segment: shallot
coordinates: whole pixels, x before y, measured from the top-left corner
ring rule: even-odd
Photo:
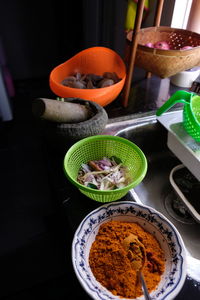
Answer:
[[[169,44],[165,41],[159,41],[154,44],[154,48],[159,49],[165,50],[169,50],[170,48]]]
[[[166,50],[171,50],[169,49],[173,50],[173,47],[170,46],[168,42],[164,41],[159,41],[155,43],[154,44],[150,42],[146,43],[144,46],[151,48]],[[181,50],[186,50],[193,49],[193,47],[188,45],[186,46],[184,46],[179,49]]]
[[[179,49],[181,50],[188,50],[194,48],[191,46],[185,46],[181,48]]]
[[[150,48],[154,48],[154,47],[153,43],[149,42],[150,43],[146,43],[145,46]]]
[[[103,190],[112,190],[124,187],[130,183],[130,178],[127,167],[123,166],[121,160],[113,155],[111,158],[105,157],[99,160],[91,160],[86,164],[82,164],[77,177],[78,182],[86,186],[94,189]]]
[[[115,72],[106,72],[102,75],[90,74],[85,74],[77,73],[73,75],[69,76],[62,80],[61,84],[72,88],[83,89],[91,89],[102,88],[110,86],[120,81],[121,80],[117,75]]]

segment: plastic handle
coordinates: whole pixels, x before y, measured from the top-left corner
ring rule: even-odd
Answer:
[[[159,116],[168,110],[174,105],[177,103],[180,103],[189,104],[191,99],[193,95],[193,93],[190,93],[183,90],[182,90],[175,92],[161,107],[157,110],[156,115]]]

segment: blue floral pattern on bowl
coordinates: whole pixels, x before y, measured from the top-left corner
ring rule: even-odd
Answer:
[[[165,217],[153,208],[138,204],[134,202],[126,201],[117,202],[103,205],[90,213],[86,216],[79,226],[74,236],[72,247],[72,260],[74,269],[78,279],[88,294],[95,300],[123,299],[111,293],[98,282],[96,280],[92,273],[88,262],[88,258],[91,245],[94,240],[100,225],[105,222],[112,220],[119,220],[129,222],[136,222],[156,237],[165,253],[166,265],[164,273],[158,286],[151,294],[152,300],[171,300],[176,296],[182,287],[186,276],[185,248],[181,237],[174,225]],[[143,296],[142,296],[137,299],[143,299]]]

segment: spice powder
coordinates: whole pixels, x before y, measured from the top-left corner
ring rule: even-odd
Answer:
[[[141,226],[136,223],[116,221],[110,221],[101,225],[94,242],[91,247],[89,257],[89,263],[92,271],[96,279],[113,294],[126,298],[132,298],[139,297],[142,293],[141,286],[136,272],[133,268],[127,254],[127,252],[122,245],[123,240],[132,233],[137,236],[140,242],[144,245],[146,252],[146,261],[143,269],[143,273],[149,292],[155,289],[159,282],[162,274],[164,272],[165,260],[163,251],[154,236],[144,230]]]

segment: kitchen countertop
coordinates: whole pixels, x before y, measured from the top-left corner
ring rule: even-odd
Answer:
[[[0,148],[1,154],[1,172],[2,176],[1,187],[1,202],[0,219],[2,224],[0,235],[1,248],[0,253],[1,270],[3,277],[0,294],[0,298],[9,300],[22,299],[37,299],[41,297],[48,300],[52,299],[66,299],[69,294],[73,294],[73,299],[90,299],[80,285],[73,271],[71,260],[71,244],[74,232],[86,214],[100,205],[81,194],[71,185],[67,184],[62,167],[64,151],[56,151],[56,147],[51,147],[43,138],[34,125],[30,110],[30,102],[26,104],[27,98],[25,97],[16,109],[14,122],[3,131],[3,142]],[[106,107],[109,117],[109,122],[138,118],[143,115],[153,113],[177,88],[169,84],[169,80],[161,80],[153,77],[148,81],[136,77],[132,92],[132,97],[127,108],[121,108],[120,99]],[[175,299],[200,299],[200,284],[188,277],[180,293]]]
[[[47,164],[49,169],[48,172],[52,180],[52,184],[56,184],[56,190],[59,191],[59,201],[64,213],[65,219],[67,226],[65,229],[67,234],[69,228],[71,235],[69,242],[69,247],[71,246],[71,242],[73,238],[73,234],[84,217],[92,210],[96,208],[102,204],[89,199],[77,191],[77,190],[74,186],[66,184],[64,176],[60,173],[61,177],[57,177],[60,171],[59,164],[61,167],[63,159],[62,154],[59,159],[54,157],[54,151],[53,151]],[[199,299],[200,293],[200,283],[187,276],[185,283],[181,291],[175,299],[178,300],[182,299],[186,300],[191,298],[195,299]],[[90,298],[81,287],[80,284],[73,274],[73,283],[76,282],[77,283],[76,290],[76,296],[74,296],[74,300],[80,298],[89,300]],[[118,125],[123,119],[128,125],[129,120],[133,115],[129,117],[119,117],[114,119]],[[139,118],[142,116],[148,116],[155,113],[149,112],[143,113],[135,114],[134,113],[134,117]],[[124,198],[129,200],[129,194]],[[70,273],[73,273],[73,268],[71,267]],[[115,133],[108,130],[109,134]],[[54,165],[51,164],[54,162]],[[70,285],[71,287],[72,281]]]

